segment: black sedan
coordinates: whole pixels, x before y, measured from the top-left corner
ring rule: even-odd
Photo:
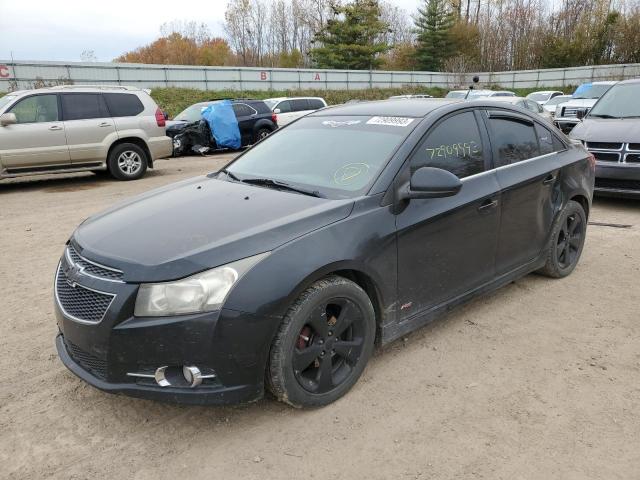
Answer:
[[[582,252],[593,191],[595,161],[582,146],[572,144],[539,116],[506,104],[484,100],[460,103],[456,100],[390,100],[328,108],[298,120],[255,145],[221,171],[154,190],[86,220],[73,234],[61,259],[55,278],[55,301],[58,326],[57,349],[64,364],[78,376],[100,389],[141,397],[191,403],[231,403],[259,399],[267,388],[279,399],[297,407],[326,405],[346,393],[358,380],[376,344],[386,344],[444,314],[453,307],[535,271],[557,278],[571,274]]]

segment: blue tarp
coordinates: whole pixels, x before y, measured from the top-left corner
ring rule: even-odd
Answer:
[[[237,119],[232,107],[232,103],[228,100],[225,100],[211,104],[202,111],[202,118],[206,120],[209,126],[218,148],[224,148],[239,149],[241,146],[241,137]]]

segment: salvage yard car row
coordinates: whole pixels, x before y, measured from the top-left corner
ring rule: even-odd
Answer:
[[[557,279],[570,275],[581,257],[595,184],[601,192],[623,194],[640,191],[640,142],[638,138],[640,80],[636,81],[580,86],[572,99],[599,94],[601,100],[581,106],[570,139],[554,126],[542,104],[562,97],[562,92],[544,91],[524,99],[506,91],[466,90],[463,98],[427,99],[408,95],[384,101],[352,103],[328,108],[321,98],[219,99],[191,105],[170,122],[145,91],[129,87],[56,87],[12,94],[0,99],[0,159],[5,177],[48,172],[105,171],[122,180],[140,178],[156,159],[187,152],[206,153],[222,149],[246,149],[223,169],[131,199],[84,221],[69,239],[56,269],[54,287],[58,354],[68,368],[91,385],[108,392],[188,403],[232,403],[256,400],[267,391],[295,407],[327,405],[347,393],[360,377],[376,344],[384,345],[445,314],[450,309],[535,271]],[[42,143],[61,134],[66,138],[54,146]],[[569,114],[566,103],[557,103],[563,119]]]

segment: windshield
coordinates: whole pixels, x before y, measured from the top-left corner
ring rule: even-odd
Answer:
[[[556,96],[545,103],[545,106],[551,106],[566,102],[571,98],[573,97],[569,96]]]
[[[273,134],[264,141],[257,144],[226,169],[242,181],[251,178],[265,178],[285,183],[312,191],[317,191],[324,196],[332,198],[349,198],[364,194],[386,164],[395,150],[419,122],[416,118],[364,116],[306,117]]]
[[[533,101],[540,102],[545,101],[549,98],[550,94],[548,93],[532,93],[526,96],[526,98],[531,100]]]
[[[640,102],[637,101],[640,96],[640,83],[631,83],[629,84],[619,84],[612,87],[596,104],[590,111],[589,116],[593,117],[616,118],[640,118]]]
[[[190,122],[195,122],[201,120],[201,113],[202,109],[207,105],[205,104],[195,104],[180,112],[174,119],[174,120]]]
[[[577,88],[571,98],[578,99],[598,99],[606,92],[610,89],[612,85],[602,84],[595,85],[593,84],[584,84]]]
[[[451,91],[449,92],[448,92],[445,98],[463,98],[466,96],[467,92],[465,91]]]
[[[17,96],[15,95],[6,95],[2,97],[0,97],[0,110],[1,110],[7,105],[17,98]]]

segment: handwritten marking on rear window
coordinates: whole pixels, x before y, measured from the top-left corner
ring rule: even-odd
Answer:
[[[415,120],[412,118],[401,117],[379,116],[375,116],[368,120],[366,123],[370,125],[379,125],[390,126],[405,127],[411,124]]]
[[[470,142],[458,143],[454,144],[442,145],[432,148],[426,148],[429,159],[432,159],[436,157],[469,157],[481,153],[481,150],[479,146],[474,140]]]
[[[361,123],[361,121],[360,120],[340,121],[329,120],[321,122],[323,125],[328,126],[335,128],[349,126],[355,125]]]
[[[369,169],[369,165],[364,163],[350,163],[352,164],[347,164],[339,168],[334,174],[334,182],[339,185],[349,185],[355,182],[356,179],[361,175],[368,173]]]

